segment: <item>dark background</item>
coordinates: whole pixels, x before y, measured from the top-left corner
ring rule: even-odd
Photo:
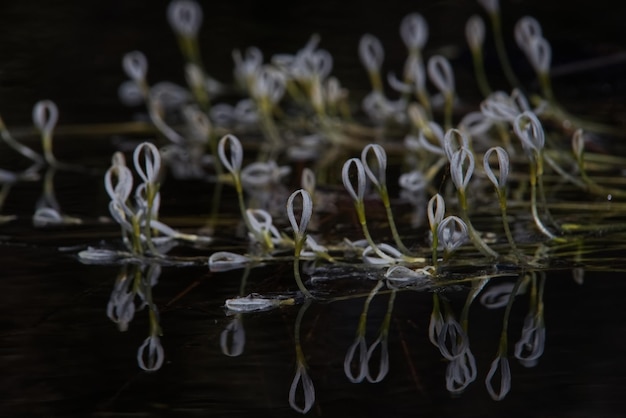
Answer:
[[[223,301],[239,292],[239,273],[210,275],[204,266],[190,269],[165,268],[153,293],[161,311],[166,363],[159,373],[140,372],[134,356],[148,329],[146,310],[138,312],[128,332],[121,334],[106,316],[105,308],[119,267],[79,265],[71,250],[60,252],[57,247],[111,242],[119,237],[116,226],[103,233],[102,225],[46,230],[33,229],[30,217],[41,188],[39,184],[17,184],[4,206],[4,213],[20,215],[18,221],[3,226],[0,259],[0,416],[300,416],[288,408],[287,396],[294,370],[293,325],[297,307],[246,316],[247,346],[242,357],[228,358],[219,351],[219,336],[229,319],[223,314]],[[489,311],[477,304],[471,313],[472,348],[479,364],[479,379],[460,397],[451,397],[445,389],[445,362],[426,338],[432,298],[430,294],[407,292],[399,294],[390,333],[391,372],[381,385],[350,384],[342,373],[343,356],[352,342],[363,300],[312,306],[303,321],[303,343],[317,391],[317,403],[310,416],[465,416],[606,417],[623,416],[626,383],[623,273],[588,272],[583,287],[574,283],[568,270],[551,274],[546,287],[547,348],[537,367],[529,370],[512,361],[512,390],[503,402],[493,402],[486,393],[483,380],[497,349],[503,311]],[[149,81],[183,81],[182,60],[165,17],[166,1],[41,1],[0,2],[0,112],[10,128],[31,124],[31,108],[37,100],[50,98],[59,104],[62,124],[128,121],[136,110],[124,108],[117,99],[117,87],[125,79],[120,62],[124,53],[136,49],[144,51],[150,62]],[[464,23],[471,14],[484,12],[474,1],[386,2],[329,1],[276,3],[236,0],[203,3],[205,18],[200,40],[207,70],[220,81],[231,81],[231,49],[257,45],[267,54],[297,51],[315,31],[335,59],[335,74],[357,95],[367,90],[367,78],[358,61],[357,46],[360,35],[368,31],[382,38],[387,53],[386,70],[400,71],[405,51],[397,31],[401,18],[417,10],[427,18],[431,32],[425,55],[444,52],[452,57],[461,97],[478,97],[471,77],[471,63],[464,45]],[[597,103],[618,114],[626,101],[625,61],[587,71],[567,72],[568,64],[625,53],[626,37],[622,30],[626,4],[604,0],[567,2],[533,1],[502,2],[507,40],[516,70],[528,86],[533,87],[533,74],[515,46],[510,28],[525,13],[537,17],[553,47],[557,93],[571,108],[593,112]],[[58,197],[66,213],[82,216],[107,215],[101,176],[79,176],[59,172],[56,182]],[[210,194],[205,184],[178,188],[166,183],[164,210],[183,213],[208,211]],[[290,266],[273,266],[251,273],[249,291],[269,290],[276,281],[291,282]],[[509,349],[518,337],[529,301],[522,296],[512,312]],[[386,296],[373,302],[367,342],[375,340],[386,306]],[[107,162],[111,153],[88,149],[89,158]],[[506,87],[497,68],[492,72],[495,87]],[[450,295],[458,314],[465,295]],[[408,371],[411,361],[417,372],[417,379]],[[192,285],[192,290],[178,300],[174,299]]]
[[[99,0],[87,2],[68,0],[51,2],[26,0],[18,2],[2,2],[0,10],[0,112],[9,126],[29,124],[32,106],[37,100],[48,98],[57,102],[61,111],[61,124],[127,121],[131,113],[120,104],[117,98],[117,87],[125,78],[120,65],[123,54],[134,49],[143,51],[149,59],[149,79],[151,83],[166,80],[183,83],[183,66],[176,42],[164,16],[168,1],[146,1]],[[199,38],[206,68],[215,78],[227,82],[232,80],[232,49],[256,45],[264,51],[267,59],[274,53],[293,53],[304,45],[312,33],[319,33],[322,40],[320,46],[329,50],[335,58],[334,74],[357,95],[369,86],[357,56],[358,39],[368,31],[382,39],[386,51],[385,69],[400,72],[405,55],[405,49],[398,33],[399,23],[406,14],[418,11],[429,21],[430,34],[424,55],[443,53],[453,59],[460,96],[471,97],[477,94],[471,75],[471,65],[464,38],[464,24],[472,13],[485,14],[476,1],[371,1],[259,2],[248,0],[202,1],[205,21]],[[626,95],[624,55],[616,64],[570,73],[560,66],[590,59],[626,53],[626,41],[623,28],[626,4],[607,0],[556,2],[530,0],[526,1],[502,1],[503,25],[512,61],[520,77],[530,86],[534,76],[513,40],[512,27],[519,17],[531,14],[542,23],[544,35],[552,44],[555,74],[562,74],[555,81],[556,92],[563,100],[610,98],[617,106]],[[497,68],[494,52],[489,44],[486,56],[495,88],[509,89]]]

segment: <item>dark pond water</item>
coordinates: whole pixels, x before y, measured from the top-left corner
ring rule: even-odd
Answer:
[[[484,383],[498,350],[506,308],[488,307],[477,298],[469,312],[469,343],[476,362],[476,380],[457,396],[445,389],[449,363],[428,338],[434,297],[432,291],[398,291],[388,329],[388,373],[381,382],[351,382],[344,369],[346,355],[354,344],[365,296],[305,306],[300,304],[241,316],[225,314],[224,301],[240,294],[284,292],[294,288],[291,262],[273,263],[250,271],[242,292],[242,270],[212,274],[204,264],[187,267],[163,266],[149,288],[159,313],[164,363],[157,372],[145,372],[138,367],[137,350],[150,334],[150,308],[137,310],[124,333],[106,314],[118,279],[125,274],[144,282],[138,267],[82,264],[75,254],[90,245],[119,245],[119,227],[107,220],[109,199],[101,181],[112,154],[126,140],[144,139],[144,135],[115,135],[87,131],[86,135],[61,134],[54,142],[58,158],[87,169],[81,172],[59,170],[51,180],[63,213],[83,219],[82,225],[42,228],[33,227],[32,216],[44,189],[43,180],[4,185],[0,214],[17,216],[0,227],[0,416],[182,416],[267,417],[300,416],[290,405],[290,389],[298,368],[295,339],[298,335],[316,397],[309,415],[354,417],[481,417],[522,416],[545,417],[620,417],[626,410],[626,310],[622,307],[626,289],[623,235],[617,233],[605,244],[593,237],[584,278],[567,263],[535,276],[535,290],[542,292],[545,345],[536,365],[525,368],[513,355],[533,299],[532,282],[515,300],[510,313],[507,337],[511,390],[503,400],[493,401]],[[179,54],[163,14],[168,2],[114,1],[44,3],[26,0],[0,5],[0,113],[15,135],[34,146],[37,140],[29,131],[32,103],[43,98],[55,99],[61,110],[61,125],[131,121],[136,110],[119,105],[115,89],[124,78],[120,68],[121,55],[132,49],[142,49],[150,59],[150,79],[183,82]],[[268,6],[246,0],[204,4],[206,22],[201,36],[208,70],[219,79],[231,80],[231,49],[255,45],[269,53],[298,50],[313,32],[321,33],[323,46],[335,55],[336,74],[352,89],[361,89],[368,81],[357,60],[356,45],[362,32],[373,32],[390,45],[400,45],[396,25],[407,12],[418,11],[430,20],[433,50],[444,50],[459,42],[466,17],[480,9],[473,1],[436,1],[424,6],[405,2],[288,3]],[[626,43],[621,24],[625,7],[609,2],[570,2],[567,8],[542,2],[505,2],[510,22],[524,13],[539,17],[555,51],[555,66],[562,68],[554,86],[572,108],[624,125],[626,91],[624,54]],[[162,218],[173,226],[193,232],[205,224],[211,211],[212,184],[203,181],[181,182],[167,177],[162,188]],[[234,192],[225,187],[221,219],[226,226],[212,247],[180,250],[204,258],[217,249],[241,248],[241,238],[233,237]],[[368,348],[377,340],[391,294],[383,291],[371,301],[364,337]],[[373,272],[337,273],[340,278],[329,286],[343,297],[354,287],[366,293],[374,287]],[[439,300],[459,319],[469,290],[467,285],[442,290]],[[604,56],[616,57],[612,63],[570,73],[567,63]],[[18,170],[26,166],[1,144],[0,168]],[[388,50],[389,67],[400,68],[405,50]],[[516,276],[493,279],[484,291],[515,283]],[[380,370],[380,351],[374,351],[369,367],[372,378]],[[295,404],[304,405],[299,386]],[[229,329],[235,341],[222,341]],[[461,51],[457,60],[472,65]],[[519,60],[521,74],[531,75]],[[356,239],[356,228],[346,229]],[[478,94],[468,86],[467,95]]]

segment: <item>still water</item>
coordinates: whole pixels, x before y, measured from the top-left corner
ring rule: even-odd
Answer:
[[[321,289],[336,292],[340,300],[283,306],[270,311],[233,315],[224,309],[225,300],[253,292],[265,294],[287,293],[294,288],[291,262],[275,263],[250,270],[242,287],[245,270],[211,273],[205,264],[209,254],[218,249],[241,249],[241,237],[233,237],[234,192],[225,187],[221,221],[227,226],[210,248],[186,248],[180,252],[201,257],[194,266],[141,268],[133,266],[81,264],[76,254],[89,246],[119,245],[119,227],[108,218],[108,199],[101,180],[114,150],[145,137],[91,133],[83,135],[59,134],[54,143],[58,158],[81,167],[81,171],[40,172],[41,179],[2,186],[1,215],[16,218],[0,226],[0,416],[229,416],[300,416],[296,409],[310,406],[309,416],[436,417],[616,417],[624,415],[626,380],[626,327],[623,234],[612,235],[610,243],[592,236],[586,272],[560,263],[525,280],[507,315],[506,302],[518,275],[493,278],[469,308],[466,336],[437,346],[428,335],[434,309],[459,321],[471,287],[467,284],[437,289],[382,291],[371,299],[367,315],[363,315],[366,299],[381,274],[374,269],[339,270],[313,278]],[[179,55],[163,14],[167,2],[94,2],[87,8],[69,0],[56,7],[31,1],[2,6],[2,42],[6,51],[0,78],[0,113],[21,139],[37,144],[29,127],[32,104],[42,98],[52,98],[61,106],[61,125],[130,121],[134,112],[118,104],[116,88],[124,78],[120,68],[121,55],[133,49],[143,49],[150,58],[153,79],[183,80]],[[414,6],[393,2],[365,7],[348,3],[329,12],[325,2],[270,8],[269,18],[260,18],[259,6],[243,1],[214,5],[214,10],[204,10],[208,20],[202,42],[213,53],[206,66],[218,79],[230,78],[231,49],[257,45],[269,53],[297,50],[317,30],[336,59],[337,74],[352,88],[368,83],[354,52],[360,34],[371,30],[391,44],[397,43],[397,22]],[[575,54],[589,56],[619,52],[624,44],[615,19],[624,13],[586,14],[578,2],[565,11],[567,18],[550,20],[545,29],[563,54],[554,58],[566,62]],[[567,73],[556,86],[574,106],[620,120],[624,97],[623,62],[571,81]],[[175,227],[192,232],[206,225],[211,209],[212,184],[203,181],[180,182],[168,177],[162,185],[162,219]],[[421,10],[432,22],[433,50],[444,51],[459,37],[445,28],[460,27],[476,5],[462,2],[435,2]],[[50,195],[50,186],[63,213],[82,219],[82,225],[35,228],[31,219],[39,199]],[[475,361],[475,378],[461,394],[447,390],[453,363],[458,375],[471,374],[470,360],[446,359],[459,343],[468,344]],[[492,400],[485,382],[499,353],[509,360],[510,373],[502,384],[511,390],[499,401]],[[507,5],[519,13],[554,17],[555,9],[532,2],[512,2]],[[535,350],[536,360],[521,362],[515,357],[516,346],[524,334]],[[17,171],[27,168],[2,147],[0,167]],[[122,286],[124,277],[138,281],[142,296],[150,292],[152,303],[145,307],[140,295]],[[523,333],[540,303],[542,325],[531,335]],[[501,392],[502,362],[490,381],[496,394]],[[390,67],[399,67],[403,51],[389,50]],[[143,371],[139,366],[163,360],[158,371]],[[136,307],[121,320],[115,307]],[[156,317],[162,336],[147,341],[155,327]],[[359,238],[357,229],[352,225],[341,232]],[[509,319],[505,339],[502,333],[505,316]],[[137,358],[138,350],[147,340],[143,357]],[[119,300],[132,293],[125,306]]]
[[[149,307],[141,307],[138,295],[133,302],[137,308],[124,331],[106,315],[122,271],[133,271],[133,266],[84,265],[77,260],[77,250],[102,241],[116,241],[117,226],[87,220],[85,225],[47,229],[32,228],[26,208],[16,221],[3,225],[2,274],[2,415],[7,416],[33,415],[44,416],[296,416],[289,403],[289,392],[296,372],[295,325],[301,305],[242,315],[226,315],[224,301],[241,293],[242,270],[211,274],[206,267],[164,267],[152,280],[152,297],[159,312],[164,360],[161,370],[149,373],[138,368],[137,351],[150,332]],[[545,338],[543,353],[533,367],[525,367],[512,356],[531,305],[531,287],[517,297],[511,309],[508,330],[511,390],[502,401],[492,401],[483,382],[498,351],[505,306],[478,298],[470,309],[468,334],[478,376],[462,394],[451,395],[446,388],[448,362],[428,338],[433,299],[432,291],[398,291],[388,330],[388,373],[381,382],[351,382],[359,373],[359,365],[351,367],[348,377],[344,365],[349,348],[354,345],[365,296],[327,303],[313,303],[302,316],[299,334],[316,400],[309,414],[318,416],[620,416],[624,406],[622,392],[626,384],[626,363],[622,355],[626,346],[626,313],[620,304],[626,285],[621,272],[586,272],[583,283],[574,281],[571,269],[548,272],[543,287]],[[243,292],[269,293],[292,287],[291,264],[265,266],[251,270]],[[371,301],[363,338],[369,348],[379,336],[391,294],[382,292]],[[373,289],[375,273],[371,271],[337,272],[333,287],[348,295]],[[467,286],[440,292],[440,301],[459,319],[468,291]],[[13,213],[12,196],[19,196],[23,204],[30,197],[36,199],[41,184],[34,182],[17,185],[7,200],[5,213]],[[79,195],[58,194],[59,202],[78,213],[94,210]],[[493,279],[482,294],[507,295],[498,286],[514,284],[516,277]],[[373,351],[368,366],[372,381],[379,375],[381,351]],[[165,185],[173,202],[186,202],[184,188]],[[79,181],[98,189],[99,175]],[[304,398],[297,394],[296,405],[304,406]],[[196,193],[209,185],[197,184]]]

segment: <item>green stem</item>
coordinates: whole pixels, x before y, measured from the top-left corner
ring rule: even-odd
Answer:
[[[410,252],[407,247],[403,243],[399,234],[395,223],[388,193],[386,185],[382,185],[377,188],[386,211],[386,213],[390,228],[395,242],[397,246],[403,253],[408,255]]]
[[[300,257],[300,253],[303,247],[305,236],[299,236],[301,237],[296,237],[295,244],[294,263],[293,261],[294,276],[298,287],[307,299],[313,298],[313,296],[305,286],[303,282],[301,277],[299,265]]]
[[[382,251],[376,244],[373,240],[370,234],[369,230],[367,226],[364,205],[362,201],[355,201],[355,206],[360,225],[361,225],[364,235],[368,243],[374,251],[380,258],[395,262],[395,259],[391,257]]]
[[[502,219],[503,226],[507,240],[512,250],[518,257],[521,255],[518,250],[513,237],[507,217],[507,209],[506,192],[503,187],[498,187],[496,190],[498,196]]]
[[[469,237],[472,242],[477,249],[484,255],[489,258],[495,259],[498,258],[499,254],[493,250],[484,242],[473,226],[469,218],[467,208],[467,200],[465,192],[463,189],[459,189],[458,194],[460,210],[461,217],[466,224],[468,229]]]
[[[484,64],[482,48],[478,47],[479,48],[472,48],[471,51],[474,69],[475,78],[482,96],[486,98],[490,95],[492,91],[487,80]]]
[[[538,229],[547,237],[552,240],[558,238],[550,232],[543,223],[540,218],[538,214],[537,205],[537,180],[538,176],[537,171],[537,166],[536,162],[531,159],[530,166],[530,172],[531,194],[531,210],[534,221]]]
[[[489,13],[489,15],[493,30],[494,41],[499,61],[506,78],[511,86],[514,87],[521,88],[521,84],[512,69],[507,55],[502,32],[501,17],[499,11]]]

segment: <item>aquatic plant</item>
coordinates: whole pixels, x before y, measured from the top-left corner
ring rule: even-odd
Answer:
[[[427,56],[428,22],[415,12],[401,21],[399,31],[408,53],[402,70],[383,77],[384,46],[376,36],[366,33],[355,48],[372,85],[357,111],[350,107],[349,93],[332,73],[333,59],[316,34],[295,54],[278,54],[267,60],[257,47],[233,51],[233,87],[218,82],[208,75],[202,62],[198,36],[203,14],[198,2],[174,0],[166,12],[184,57],[187,87],[148,82],[148,58],[140,51],[127,52],[121,62],[128,79],[119,90],[122,97],[143,103],[157,137],[133,147],[131,167],[122,151],[114,153],[104,176],[110,218],[119,225],[121,239],[78,252],[82,262],[122,265],[107,307],[107,315],[124,332],[138,310],[148,307],[150,332],[136,354],[139,367],[150,372],[162,368],[165,356],[157,307],[151,294],[162,265],[206,266],[210,275],[243,269],[240,292],[224,301],[225,311],[234,315],[224,327],[218,342],[224,355],[235,357],[243,353],[246,340],[244,315],[301,304],[294,329],[295,375],[289,391],[289,403],[296,412],[307,413],[315,403],[315,390],[300,338],[303,315],[314,302],[334,303],[353,298],[365,299],[354,339],[344,356],[344,375],[353,383],[382,381],[390,370],[389,337],[396,295],[406,291],[432,292],[433,304],[427,335],[446,363],[445,384],[450,393],[459,394],[478,378],[478,367],[470,346],[469,310],[477,297],[488,309],[506,307],[498,350],[484,381],[488,392],[496,401],[504,398],[511,388],[508,342],[508,320],[515,297],[530,288],[529,310],[513,354],[525,367],[535,366],[544,351],[546,330],[543,314],[544,275],[537,270],[548,269],[553,261],[576,266],[579,280],[586,265],[584,243],[626,228],[616,212],[599,215],[596,206],[575,223],[560,208],[572,209],[565,196],[572,189],[613,200],[625,197],[624,181],[607,182],[600,174],[622,170],[625,160],[588,149],[586,129],[604,134],[613,130],[573,118],[556,101],[549,76],[551,51],[537,21],[526,16],[517,23],[514,36],[536,72],[541,91],[532,95],[513,72],[504,47],[499,1],[479,1],[488,14],[502,71],[511,84],[512,92],[493,91],[484,64],[485,24],[480,16],[471,16],[465,30],[482,99],[466,113],[458,104],[454,58],[439,54]],[[52,192],[54,169],[67,169],[52,153],[52,138],[59,111],[51,101],[41,101],[33,109],[33,122],[41,134],[43,156],[15,140],[0,120],[0,133],[5,143],[36,165],[22,173],[0,171],[1,183],[10,184],[24,180],[46,165],[53,169],[44,176],[44,195],[33,219],[36,225],[80,223],[62,215]],[[180,232],[160,219],[161,183],[170,172],[178,180],[203,179],[203,194],[213,191],[209,235]],[[248,293],[246,279],[257,265],[288,265],[293,277],[276,292]],[[370,344],[367,326],[370,303],[380,295],[388,295],[387,308],[375,340]],[[355,268],[353,289],[343,292],[321,285]],[[462,312],[457,316],[446,294],[460,288],[468,292]],[[224,209],[224,186],[233,186],[237,204]],[[221,103],[223,89],[238,93]],[[516,283],[493,283],[504,277],[517,277]],[[407,222],[408,205],[413,210],[414,222]],[[184,256],[188,247],[195,246],[193,256]],[[170,255],[174,245],[183,255]],[[402,190],[396,195],[395,181]]]

